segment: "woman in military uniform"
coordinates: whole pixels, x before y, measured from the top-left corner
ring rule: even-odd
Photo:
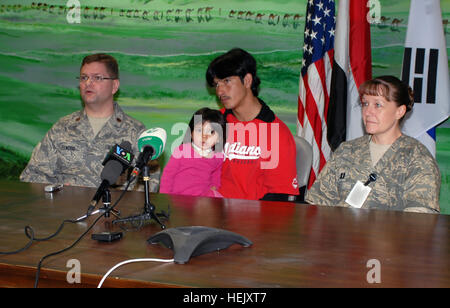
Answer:
[[[367,134],[362,137],[342,143],[332,156],[307,194],[306,200],[312,204],[361,208],[398,210],[404,211],[439,213],[440,173],[436,162],[425,146],[415,139],[403,134],[400,126],[405,114],[411,110],[414,103],[412,89],[393,76],[382,76],[363,83],[359,89],[362,111],[362,118]]]

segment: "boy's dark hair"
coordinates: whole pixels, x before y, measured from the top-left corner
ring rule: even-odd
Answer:
[[[238,76],[243,81],[248,72],[252,75],[253,79],[251,89],[254,96],[257,97],[259,92],[260,79],[257,75],[257,70],[256,61],[253,56],[244,50],[239,48],[234,48],[226,53],[214,59],[209,66],[206,73],[206,79],[209,86],[215,87],[214,78],[222,79],[233,76]]]
[[[222,151],[224,143],[226,139],[226,121],[224,116],[219,110],[211,109],[206,107],[198,110],[194,113],[189,123],[189,130],[187,131],[183,142],[188,143],[192,142],[192,133],[194,130],[195,125],[201,123],[202,125],[206,122],[209,122],[214,130],[220,134],[219,139],[219,143],[213,148],[217,152]]]
[[[80,70],[85,64],[89,64],[95,62],[100,62],[104,64],[111,78],[119,79],[119,71],[118,64],[115,58],[109,55],[101,53],[97,53],[99,54],[93,54],[87,56],[83,59]]]

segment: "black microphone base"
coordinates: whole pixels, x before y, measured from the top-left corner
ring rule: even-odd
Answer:
[[[134,226],[138,226],[138,227],[142,226],[145,222],[148,222],[153,220],[157,222],[163,230],[167,228],[166,227],[162,220],[167,220],[169,219],[169,215],[164,212],[160,213],[154,213],[154,211],[149,210],[151,211],[146,211],[142,214],[140,215],[130,216],[125,218],[117,219],[112,222],[113,224],[120,223],[130,223]],[[161,217],[162,219],[159,218]]]
[[[143,214],[129,217],[121,219],[114,220],[113,223],[125,222],[129,222],[134,226],[138,228],[142,226],[144,222],[154,220],[160,225],[161,229],[165,229],[166,227],[161,221],[160,217],[168,221],[169,215],[162,211],[162,213],[155,213],[156,208],[150,201],[150,194],[149,183],[150,173],[148,165],[144,165],[142,169],[142,173],[144,181],[145,186],[144,187],[145,196],[144,209]],[[148,159],[146,157],[145,164]],[[170,205],[169,207],[169,211],[170,213]]]
[[[110,213],[111,214],[117,218],[120,218],[120,211],[113,209],[112,209],[109,207],[103,207],[99,209],[99,211],[102,215],[103,213],[105,217],[108,218],[110,217]]]

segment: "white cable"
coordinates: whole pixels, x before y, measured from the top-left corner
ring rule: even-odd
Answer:
[[[76,222],[80,222],[82,221],[89,216],[95,215],[96,214],[100,212],[100,210],[97,210],[95,211],[88,215],[88,214],[85,215],[80,217],[75,220]]]
[[[106,278],[116,269],[121,266],[129,263],[140,262],[162,262],[167,263],[174,262],[174,259],[162,259],[146,258],[143,258],[139,259],[133,259],[124,261],[119,263],[114,266],[104,275],[97,288],[101,288],[102,285]]]

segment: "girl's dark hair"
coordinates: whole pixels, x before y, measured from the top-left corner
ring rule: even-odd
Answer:
[[[252,82],[251,89],[254,96],[257,97],[259,93],[260,78],[257,75],[257,70],[256,61],[253,56],[243,49],[235,48],[222,55],[214,59],[209,66],[206,73],[206,79],[209,86],[214,88],[214,78],[223,79],[229,77],[236,76],[240,77],[242,83],[245,77],[249,72],[252,76]]]
[[[397,78],[393,76],[382,76],[366,81],[361,85],[359,89],[359,95],[361,100],[364,95],[376,96],[380,96],[384,97],[388,101],[395,102],[398,107],[405,105],[406,107],[406,113],[413,109],[414,101],[414,97],[412,89],[406,84]]]
[[[206,107],[198,110],[194,113],[189,123],[189,129],[186,133],[183,143],[188,143],[192,142],[192,133],[196,125],[201,123],[202,125],[206,122],[209,122],[214,130],[219,134],[219,143],[214,147],[214,151],[219,152],[223,150],[224,141],[226,140],[226,121],[224,116],[219,110],[211,109]]]

